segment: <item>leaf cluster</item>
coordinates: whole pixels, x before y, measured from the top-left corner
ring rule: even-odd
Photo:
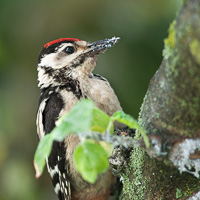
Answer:
[[[70,112],[62,116],[58,121],[57,125],[52,132],[44,136],[40,141],[37,148],[34,159],[34,164],[36,172],[36,177],[39,177],[42,173],[45,166],[46,158],[50,155],[52,147],[53,141],[63,141],[67,135],[72,134],[78,135],[81,141],[77,146],[74,152],[73,157],[75,166],[77,170],[82,176],[85,180],[91,183],[95,182],[99,174],[104,172],[109,168],[108,158],[111,154],[114,147],[112,144],[102,140],[101,141],[89,138],[89,136],[97,134],[108,135],[106,136],[112,137],[114,130],[114,121],[117,121],[126,125],[133,129],[138,129],[143,137],[147,147],[149,144],[148,137],[146,136],[146,132],[140,126],[132,117],[126,114],[122,111],[118,111],[111,116],[109,116],[101,110],[94,106],[93,102],[87,99],[85,99],[76,104],[71,110]]]

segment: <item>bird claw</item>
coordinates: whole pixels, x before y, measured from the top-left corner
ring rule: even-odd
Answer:
[[[124,154],[123,156],[122,148],[125,148],[121,146],[118,147],[113,150],[113,154],[112,155],[109,159],[109,163],[111,164],[111,170],[114,175],[117,176],[122,172],[125,161],[126,160]]]
[[[111,170],[112,172],[115,176],[119,176],[127,162],[128,155],[130,152],[130,148],[126,149],[126,148],[122,146],[117,146],[119,147],[114,148],[113,152],[109,159],[109,162],[111,166]],[[135,136],[135,130],[131,129],[130,129],[127,127],[126,127],[122,129],[124,130],[119,130],[119,129],[115,131],[115,134],[120,136],[124,137],[128,136],[133,137]]]

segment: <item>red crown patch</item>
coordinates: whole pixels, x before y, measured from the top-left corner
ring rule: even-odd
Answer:
[[[55,40],[47,43],[46,45],[45,43],[44,48],[47,48],[52,45],[57,43],[69,41],[73,42],[80,41],[82,40],[75,38],[61,38],[56,40]]]

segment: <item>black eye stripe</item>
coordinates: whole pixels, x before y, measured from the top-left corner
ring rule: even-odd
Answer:
[[[75,50],[73,46],[67,46],[63,51],[68,54],[70,54],[74,53]]]

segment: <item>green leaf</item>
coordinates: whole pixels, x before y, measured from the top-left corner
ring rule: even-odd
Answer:
[[[131,117],[130,115],[126,114],[122,111],[118,111],[114,113],[111,118],[112,118],[113,121],[115,121],[115,120],[122,123],[127,125],[128,126],[133,129],[137,129],[139,126],[138,122]]]
[[[45,161],[46,159],[50,154],[53,142],[53,140],[50,134],[47,135],[41,139],[38,145],[34,158],[34,165],[36,173],[36,178],[40,177],[40,176],[42,173],[45,165]]]
[[[109,158],[112,154],[113,150],[113,145],[105,141],[99,141],[99,143],[104,149],[107,153],[107,154]]]
[[[79,144],[74,152],[74,163],[76,168],[81,174],[83,178],[87,181],[91,183],[95,183],[99,173],[105,172],[108,168],[109,164],[107,159],[108,155],[104,148],[102,147],[98,144],[88,140],[85,140],[85,141]]]
[[[94,106],[93,102],[89,100],[86,99],[79,102],[72,108],[70,112],[61,117],[58,123],[58,125],[52,132],[52,134],[55,140],[60,141],[61,141],[65,138],[67,134],[71,133],[75,133],[91,131],[101,132],[99,133],[105,132],[109,122],[110,118],[110,117],[98,108]]]
[[[147,135],[146,136],[146,131],[141,127],[135,119],[129,115],[124,113],[123,111],[118,111],[116,112],[112,115],[110,120],[115,121],[115,120],[121,123],[125,124],[131,128],[132,129],[138,129],[142,136],[144,140],[146,147],[149,148],[149,139]]]
[[[108,126],[110,118],[108,115],[98,108],[96,107],[93,108],[93,109],[91,125],[91,131],[98,132],[102,133],[105,132]]]
[[[65,138],[68,133],[72,133],[85,132],[90,130],[92,117],[92,111],[94,106],[92,102],[88,100],[84,100],[79,102],[70,110],[70,112],[65,114],[59,119],[58,124],[54,129],[52,132],[52,134],[55,140],[57,140],[61,141]]]
[[[52,146],[53,140],[59,141],[63,141],[65,137],[69,134],[76,134],[82,132],[82,133],[90,131],[101,132],[99,133],[105,132],[109,123],[110,119],[110,117],[102,111],[96,107],[94,105],[92,101],[86,99],[77,103],[70,111],[70,112],[62,116],[58,121],[58,125],[54,128],[52,132],[44,137],[40,142],[35,153],[34,164],[36,171],[36,176],[39,177],[43,171],[43,169],[45,165],[45,160],[50,154]]]

